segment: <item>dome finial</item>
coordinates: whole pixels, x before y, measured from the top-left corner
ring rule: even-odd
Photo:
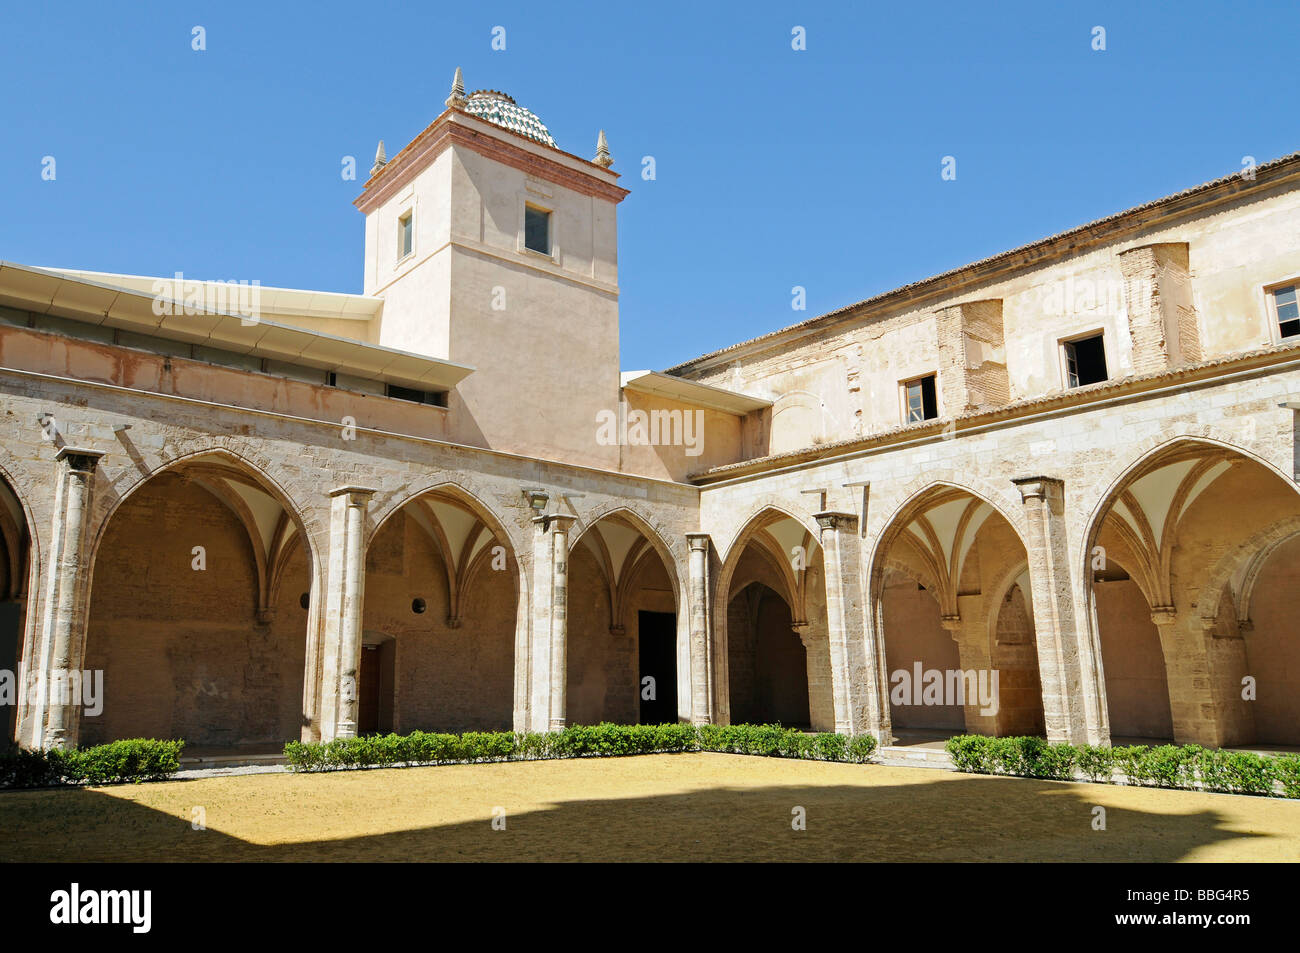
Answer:
[[[384,141],[380,138],[375,156],[374,163],[370,172],[372,176],[381,170],[387,163],[387,159],[384,145]]]
[[[605,132],[602,128],[598,134],[597,153],[593,161],[597,165],[603,168],[609,168],[613,162],[612,156],[610,154]]]
[[[451,92],[444,104],[449,107],[458,108],[463,106],[465,102],[465,91],[463,79],[462,69],[458,66],[455,71]]]

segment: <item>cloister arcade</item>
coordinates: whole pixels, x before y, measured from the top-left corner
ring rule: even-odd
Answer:
[[[81,744],[138,736],[180,736],[199,749],[268,749],[312,732],[328,667],[320,512],[303,513],[279,484],[243,458],[216,450],[189,454],[154,469],[100,504],[87,540],[83,669],[105,673],[103,711],[81,715],[75,734]],[[1117,742],[1193,741],[1224,746],[1300,746],[1300,647],[1289,628],[1299,600],[1300,502],[1293,483],[1257,457],[1215,441],[1184,438],[1165,442],[1134,461],[1098,494],[1077,549],[1084,561],[1083,634],[1097,645],[1094,669],[1105,705],[1103,734]],[[588,515],[535,517],[541,535],[558,519],[568,527],[548,598],[564,601],[562,723],[693,721],[776,722],[809,730],[843,730],[836,672],[836,600],[829,599],[827,521],[810,519],[776,495],[723,540],[704,538],[714,561],[707,571],[707,671],[712,684],[700,690],[696,623],[687,611],[701,573],[681,540],[667,537],[633,506],[607,506]],[[872,731],[903,744],[964,732],[1045,735],[1045,668],[1056,664],[1040,637],[1026,528],[1002,497],[937,479],[902,500],[862,545],[857,612],[869,665],[854,676],[887,701]],[[551,690],[549,671],[535,666],[537,610],[545,604],[521,525],[454,481],[395,497],[366,522],[359,657],[347,688],[355,694],[356,732],[498,730],[538,724],[520,717],[520,705]],[[41,635],[27,618],[31,582],[44,578],[30,507],[0,470],[0,649],[9,672],[40,668],[31,654]],[[928,673],[997,673],[995,704],[972,690],[965,699],[923,697],[915,682]]]

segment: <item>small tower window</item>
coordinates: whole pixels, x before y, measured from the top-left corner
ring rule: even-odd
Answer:
[[[413,211],[409,211],[398,218],[398,260],[404,259],[413,252]]]
[[[909,424],[937,418],[938,414],[935,375],[930,375],[904,383],[905,422]]]
[[[524,244],[526,249],[546,255],[551,255],[551,212],[529,205],[525,205]]]
[[[1062,343],[1068,387],[1073,388],[1108,380],[1108,375],[1102,333]]]

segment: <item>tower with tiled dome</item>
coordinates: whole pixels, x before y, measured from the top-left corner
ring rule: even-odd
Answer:
[[[617,466],[618,447],[600,446],[594,438],[597,413],[618,408],[618,301],[616,208],[627,192],[618,185],[603,130],[596,136],[597,152],[591,161],[562,150],[543,121],[505,92],[484,89],[467,94],[458,68],[443,112],[409,144],[388,158],[381,140],[371,174],[355,204],[366,215],[364,293],[384,298],[378,343],[475,367],[449,400],[458,401],[486,434],[508,434],[514,446],[527,446],[534,433],[539,454],[560,435],[571,443],[565,450],[596,466]],[[529,401],[529,393],[553,393],[555,379],[565,381],[564,401]]]

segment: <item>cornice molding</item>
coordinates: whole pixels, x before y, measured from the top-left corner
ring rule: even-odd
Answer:
[[[446,150],[455,146],[462,146],[480,155],[573,191],[617,204],[630,192],[604,178],[618,175],[577,157],[554,149],[560,155],[589,166],[599,174],[588,173],[534,153],[497,137],[494,133],[499,131],[506,135],[514,135],[454,109],[448,109],[406,147],[383,166],[365,183],[364,192],[352,203],[366,215],[393,197]],[[481,130],[472,127],[470,123],[485,127]]]

